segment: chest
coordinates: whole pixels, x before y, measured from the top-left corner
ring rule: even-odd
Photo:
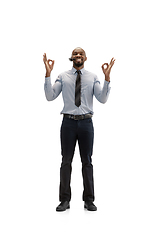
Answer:
[[[76,81],[77,75],[72,75],[68,74],[68,75],[63,76],[62,81],[62,89],[63,93],[65,91],[69,92],[73,92],[75,91]],[[81,91],[82,93],[87,92],[91,92],[93,91],[94,83],[94,77],[86,74],[82,74],[81,77]]]

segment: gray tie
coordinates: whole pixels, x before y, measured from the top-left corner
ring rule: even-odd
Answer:
[[[78,108],[81,104],[81,71],[79,70],[75,71],[77,72],[76,84],[75,89],[75,104]]]

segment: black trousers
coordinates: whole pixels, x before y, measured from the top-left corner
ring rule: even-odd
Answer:
[[[94,201],[94,189],[93,172],[92,157],[91,159],[93,147],[94,131],[92,120],[91,118],[80,120],[75,120],[64,117],[62,122],[61,129],[61,145],[62,161],[60,171],[60,178],[59,201],[71,201],[71,189],[70,185],[71,177],[72,165],[72,161],[74,154],[76,143],[78,141],[79,148],[82,165],[83,187],[84,185],[83,197],[83,201]]]

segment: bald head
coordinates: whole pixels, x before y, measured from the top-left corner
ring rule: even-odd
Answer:
[[[86,57],[86,54],[84,50],[85,49],[80,48],[82,47],[79,47],[75,48],[72,52],[72,56],[73,54],[73,53],[77,53],[78,52],[83,53]]]

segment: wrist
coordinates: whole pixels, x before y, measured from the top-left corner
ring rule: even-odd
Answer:
[[[109,76],[105,76],[105,81],[110,82],[110,77]]]
[[[50,77],[50,73],[48,72],[47,71],[45,77]]]

